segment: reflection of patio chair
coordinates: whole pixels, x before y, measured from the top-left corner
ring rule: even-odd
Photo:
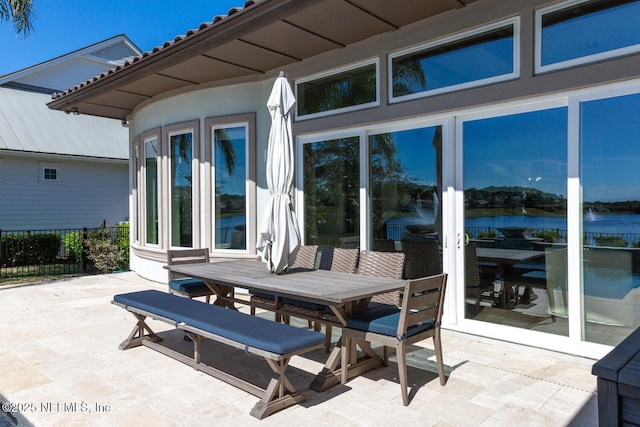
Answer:
[[[478,260],[476,246],[472,243],[465,246],[465,292],[467,298],[472,298],[475,300],[476,314],[480,311],[481,306],[485,305],[490,307],[495,304],[495,296],[493,280],[494,275],[483,275],[480,270]]]
[[[546,248],[545,253],[546,283],[548,302],[549,306],[548,310],[552,317],[557,316],[564,317],[568,317],[567,306],[567,249],[552,249]]]
[[[402,252],[405,253],[405,259],[404,278],[410,279],[435,275],[442,272],[442,266],[438,241],[418,241],[402,240]]]
[[[391,239],[375,239],[374,242],[374,250],[377,251],[388,252],[392,252],[396,251],[395,245],[395,241]]]

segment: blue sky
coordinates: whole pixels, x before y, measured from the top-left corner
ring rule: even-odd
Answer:
[[[185,34],[189,29],[198,28],[201,22],[211,22],[216,15],[226,15],[230,7],[244,7],[244,0],[189,0],[184,2],[161,0],[111,0],[107,1],[89,0],[34,0],[37,12],[33,22],[34,30],[27,39],[21,36],[16,37],[10,24],[5,22],[0,25],[0,74],[7,74],[46,61],[82,48],[119,34],[124,34],[143,51],[148,51],[179,35]]]

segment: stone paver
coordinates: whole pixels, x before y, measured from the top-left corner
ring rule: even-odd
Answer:
[[[134,325],[134,316],[110,304],[113,294],[152,288],[165,291],[166,285],[148,281],[129,273],[84,277],[33,285],[0,287],[0,392],[36,426],[239,426],[387,426],[396,424],[430,426],[597,426],[596,378],[590,374],[592,361],[581,359],[570,360],[504,347],[497,343],[477,342],[458,334],[444,334],[443,341],[448,377],[447,386],[440,387],[433,361],[433,348],[430,339],[411,349],[409,373],[411,404],[407,407],[402,406],[395,364],[371,372],[322,393],[306,389],[313,377],[321,368],[326,356],[323,350],[292,359],[291,380],[309,399],[301,405],[292,407],[259,421],[248,415],[257,398],[143,346],[122,352],[117,347]],[[270,371],[260,359],[248,357],[242,352],[211,343],[210,353],[259,379]],[[178,333],[163,323],[151,323],[174,346],[188,345]]]

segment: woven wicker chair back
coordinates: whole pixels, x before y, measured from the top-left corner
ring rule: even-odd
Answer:
[[[358,274],[391,278],[398,279],[402,278],[404,267],[405,254],[401,252],[387,252],[369,251],[363,250],[360,254],[360,259],[358,269]],[[400,306],[400,290],[382,294],[372,297],[372,301],[375,302]]]
[[[359,255],[359,249],[353,249],[337,248],[329,247],[324,247],[322,251],[319,269],[340,272],[351,273],[355,273]]]
[[[306,246],[302,245],[299,249],[297,253],[296,258],[291,268],[296,268],[315,269],[316,265],[316,261],[318,252],[318,245],[310,245]]]

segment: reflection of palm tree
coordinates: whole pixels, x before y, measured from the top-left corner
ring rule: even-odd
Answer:
[[[215,143],[224,158],[227,171],[230,176],[232,175],[236,165],[236,155],[232,140],[228,134],[225,129],[215,129]]]
[[[425,73],[418,59],[409,58],[404,60],[401,62],[394,62],[393,67],[393,95],[398,96],[407,95],[416,92],[416,86],[418,86],[421,91],[426,90],[427,83]]]
[[[376,79],[375,72],[371,70],[372,66],[367,66],[360,69],[353,70],[347,75],[343,76],[338,80],[331,78],[315,80],[300,93],[298,101],[299,105],[299,111],[303,114],[310,114],[337,109],[349,106],[359,105],[375,101],[376,97]]]

